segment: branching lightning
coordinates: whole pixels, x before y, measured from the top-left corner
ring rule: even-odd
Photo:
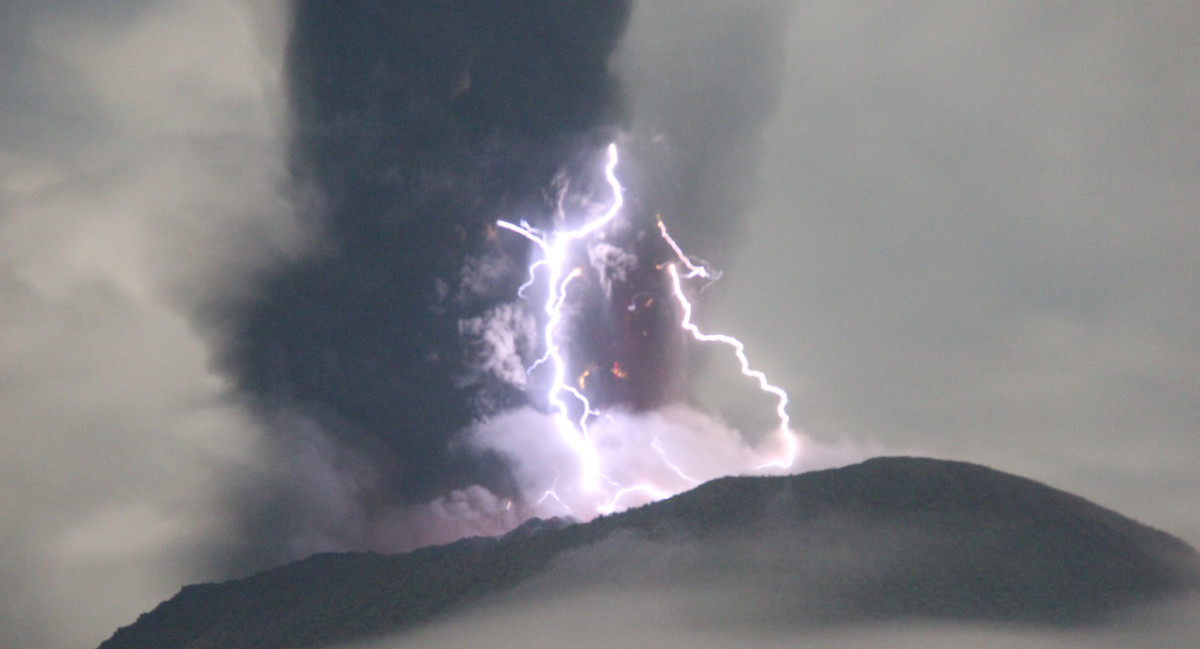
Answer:
[[[589,418],[596,414],[586,396],[568,382],[565,375],[566,365],[558,335],[564,315],[563,308],[569,286],[583,271],[578,267],[567,270],[569,251],[571,244],[602,228],[614,219],[624,205],[623,189],[615,175],[618,159],[616,144],[609,144],[605,177],[613,192],[612,203],[605,213],[578,229],[543,233],[523,222],[519,226],[502,220],[497,225],[522,235],[540,247],[544,257],[530,266],[530,278],[519,290],[520,295],[534,282],[537,270],[543,267],[547,269],[549,291],[543,308],[548,318],[544,333],[545,354],[529,368],[530,372],[548,362],[553,372],[547,399],[555,415],[557,428],[563,439],[579,458],[583,471],[582,487],[589,492],[598,488],[601,475],[599,458],[591,441],[587,425]],[[576,399],[582,408],[577,423],[571,421],[569,408],[564,398],[565,393]]]
[[[603,473],[601,452],[589,429],[589,422],[601,413],[593,407],[581,388],[576,388],[566,375],[567,361],[562,332],[571,285],[585,272],[581,267],[571,267],[571,251],[574,244],[599,232],[614,221],[624,206],[624,189],[614,174],[619,160],[615,143],[608,146],[604,175],[612,193],[612,202],[601,215],[572,230],[543,231],[525,222],[498,221],[497,226],[525,237],[540,249],[542,256],[529,266],[529,279],[518,288],[518,296],[527,300],[527,291],[539,281],[539,275],[545,275],[546,297],[542,308],[546,318],[542,338],[545,351],[526,371],[530,374],[545,366],[551,374],[546,397],[558,435],[577,460],[581,471],[578,489],[601,497],[595,501],[595,514],[617,511],[620,499],[638,492],[656,501],[674,494],[647,482],[624,486]],[[704,279],[701,291],[720,278],[720,272],[712,269],[703,261],[688,256],[671,236],[660,217],[657,223],[661,235],[687,273],[682,275],[675,262],[663,266],[671,279],[672,290],[682,309],[681,328],[699,342],[719,343],[730,347],[739,361],[742,374],[756,381],[762,391],[775,397],[779,429],[785,449],[783,457],[752,468],[790,468],[796,456],[798,441],[789,428],[788,397],[785,391],[769,382],[764,374],[750,366],[743,342],[723,334],[704,334],[692,321],[692,305],[684,292],[683,279]],[[671,460],[657,439],[653,439],[651,446],[671,472],[692,486],[700,483]],[[554,482],[538,503],[551,498],[569,509],[563,496],[575,486],[559,486],[557,472]],[[613,373],[621,377],[619,366]]]

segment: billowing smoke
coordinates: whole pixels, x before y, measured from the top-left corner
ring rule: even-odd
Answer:
[[[259,277],[248,299],[226,302],[219,312],[224,343],[218,359],[271,432],[277,457],[292,458],[271,487],[247,497],[245,524],[260,564],[321,550],[372,548],[398,550],[469,534],[501,533],[529,515],[583,514],[584,517],[679,493],[700,481],[763,464],[752,445],[721,421],[709,420],[686,406],[688,373],[701,360],[679,326],[680,300],[666,263],[690,263],[661,230],[657,210],[670,192],[628,191],[603,172],[611,141],[649,152],[632,135],[610,62],[632,9],[627,0],[505,3],[295,1],[286,69],[294,126],[290,158],[293,192],[305,198],[304,209],[321,241],[309,255]],[[582,399],[559,414],[572,420],[593,420],[586,437],[592,480],[609,484],[603,495],[568,493],[581,449],[575,441],[564,442],[546,375],[562,369],[563,385]],[[620,217],[595,235],[563,247],[561,264],[575,268],[568,300],[563,286],[547,286],[545,240],[583,226],[623,198]],[[716,453],[679,466],[674,457]],[[564,291],[558,313],[549,315],[557,291]],[[570,349],[549,364],[551,350]]]
[[[486,486],[503,490],[502,474],[488,458],[447,452],[447,437],[479,415],[473,405],[489,402],[501,407],[523,403],[521,393],[464,357],[459,324],[485,318],[523,279],[507,265],[521,243],[497,241],[491,225],[498,215],[520,210],[532,219],[548,217],[545,190],[565,167],[591,162],[578,156],[606,140],[616,120],[616,88],[605,67],[628,11],[625,2],[551,3],[360,2],[295,2],[287,72],[295,124],[291,158],[294,183],[320,197],[316,215],[323,238],[311,257],[266,276],[255,298],[227,312],[230,340],[222,359],[243,390],[267,412],[302,412],[341,443],[365,450],[389,477],[380,496],[401,501],[425,500],[494,471]]]
[[[507,3],[354,1],[334,4],[301,0],[294,2],[286,68],[292,118],[291,183],[320,237],[308,256],[260,276],[249,297],[215,307],[224,343],[218,359],[269,428],[276,455],[292,462],[268,488],[247,496],[245,528],[260,555],[251,562],[276,561],[320,549],[406,546],[426,541],[407,532],[381,543],[378,530],[393,527],[400,509],[477,487],[509,498],[518,495],[507,463],[497,453],[453,443],[454,435],[480,417],[527,403],[522,380],[536,322],[511,303],[523,278],[529,242],[496,236],[495,219],[516,213],[534,223],[548,225],[559,211],[592,199],[590,168],[618,125],[621,98],[607,64],[630,11],[626,1]]]

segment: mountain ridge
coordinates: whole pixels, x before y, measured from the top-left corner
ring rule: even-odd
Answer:
[[[189,586],[101,644],[100,649],[156,649],[216,647],[317,647],[415,627],[534,579],[554,564],[573,561],[572,551],[593,547],[620,532],[657,551],[679,542],[708,549],[686,569],[697,579],[716,576],[712,548],[739,548],[732,553],[761,554],[784,574],[819,575],[793,584],[782,577],[771,587],[823,593],[820,601],[780,611],[804,625],[915,617],[1059,625],[1089,624],[1130,606],[1200,589],[1200,555],[1183,541],[1076,496],[1028,479],[968,463],[894,456],[795,476],[719,478],[675,497],[588,522],[530,521],[503,537],[467,539],[396,555],[361,553],[321,554],[237,580]],[[624,570],[620,556],[607,572],[618,575]]]

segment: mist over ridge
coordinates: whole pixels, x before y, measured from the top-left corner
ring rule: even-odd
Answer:
[[[1074,496],[1025,479],[975,465],[919,458],[879,458],[856,465],[794,476],[719,479],[675,497],[585,523],[535,520],[502,538],[474,538],[397,555],[323,554],[238,581],[190,586],[101,645],[101,649],[167,648],[198,643],[278,649],[334,645],[383,633],[403,632],[392,642],[421,644],[510,617],[535,624],[521,633],[509,627],[504,638],[595,628],[636,639],[650,633],[775,639],[920,624],[988,625],[1033,638],[1073,633],[1080,639],[1136,626],[1146,619],[1140,607],[1167,603],[1200,589],[1200,554],[1181,540]],[[643,612],[618,605],[622,596],[651,607]],[[537,645],[567,642],[561,637]]]

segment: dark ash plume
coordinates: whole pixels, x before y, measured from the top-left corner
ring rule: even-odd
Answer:
[[[466,1],[296,0],[287,69],[295,127],[291,161],[295,185],[319,197],[320,244],[310,257],[264,276],[254,298],[227,310],[224,316],[228,340],[219,360],[268,421],[309,420],[355,458],[368,458],[374,477],[359,495],[368,508],[426,501],[449,490],[479,484],[501,495],[513,492],[501,459],[454,451],[451,437],[480,414],[525,403],[519,387],[473,365],[460,333],[464,322],[486,322],[523,281],[529,242],[496,235],[494,220],[516,216],[547,227],[555,212],[552,190],[558,177],[587,177],[620,118],[619,92],[607,65],[629,15],[628,0],[525,0],[503,3]],[[289,534],[289,497],[278,497],[269,506],[283,536]],[[288,444],[288,425],[275,425],[283,444]]]

